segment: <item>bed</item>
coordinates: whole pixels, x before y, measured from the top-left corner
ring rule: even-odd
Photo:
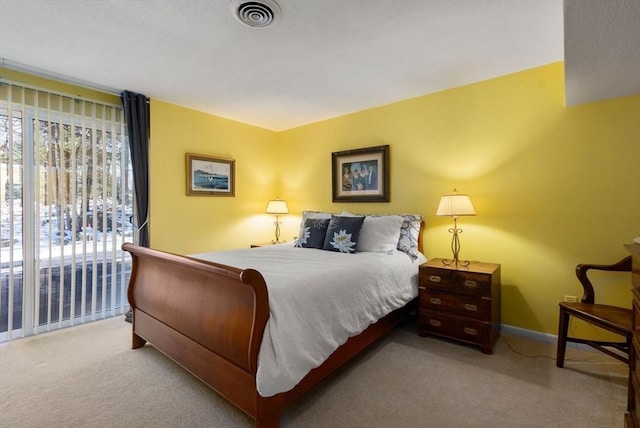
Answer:
[[[148,342],[211,387],[252,418],[258,427],[278,427],[285,407],[393,328],[416,307],[418,265],[426,260],[422,254],[422,217],[414,215],[388,216],[348,216],[305,211],[303,215],[298,240],[294,243],[239,250],[196,254],[183,256],[125,243],[122,248],[133,256],[128,295],[133,315],[132,348],[142,347]],[[342,228],[331,228],[348,217],[361,218],[359,242],[345,241]],[[381,237],[388,241],[393,238],[386,232],[380,234],[378,226],[391,222],[387,217],[394,217],[401,226],[391,251],[389,245],[379,246]],[[333,236],[334,250],[318,247],[318,235]],[[325,231],[315,229],[317,224],[326,225]],[[398,290],[387,295],[387,289]],[[365,284],[356,284],[360,278]],[[374,249],[381,251],[355,251]]]

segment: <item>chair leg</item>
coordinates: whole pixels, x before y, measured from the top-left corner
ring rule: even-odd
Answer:
[[[564,364],[565,353],[566,347],[568,327],[570,317],[565,310],[561,306],[559,314],[559,322],[558,333],[557,348],[556,367],[562,368]]]

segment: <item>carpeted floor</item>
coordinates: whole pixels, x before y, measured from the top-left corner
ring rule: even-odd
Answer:
[[[570,349],[564,369],[555,368],[555,346],[504,334],[499,340],[492,355],[484,355],[477,349],[435,338],[422,338],[417,335],[414,323],[408,322],[395,330],[338,373],[293,404],[283,418],[282,427],[435,427],[439,428],[550,427],[601,428],[622,427],[626,403],[627,369],[622,363],[598,353]],[[247,427],[253,422],[207,387],[149,345],[137,350],[130,350],[130,324],[116,318],[18,340],[0,345],[0,427]]]

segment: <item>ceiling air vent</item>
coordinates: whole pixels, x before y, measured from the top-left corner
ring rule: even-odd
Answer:
[[[273,0],[259,0],[255,1],[241,0],[230,0],[230,8],[235,18],[242,23],[253,28],[262,28],[270,26],[277,22],[281,15],[281,10],[278,4]]]

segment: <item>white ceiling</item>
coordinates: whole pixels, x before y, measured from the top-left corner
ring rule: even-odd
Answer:
[[[558,61],[565,59],[565,38],[562,0],[278,0],[283,16],[273,27],[259,29],[246,27],[234,19],[227,0],[0,0],[0,66],[30,69],[59,78],[84,82],[97,87],[138,92],[153,98],[277,131]],[[639,0],[568,0],[567,9],[579,8],[586,4],[618,2],[636,10]],[[584,36],[583,22],[568,20],[578,39]],[[578,64],[576,73],[590,65]],[[598,32],[596,37],[607,37],[606,32]],[[638,72],[626,80],[637,80]]]
[[[566,0],[565,13],[565,78],[566,104],[571,105],[630,95],[640,94],[640,0]]]

